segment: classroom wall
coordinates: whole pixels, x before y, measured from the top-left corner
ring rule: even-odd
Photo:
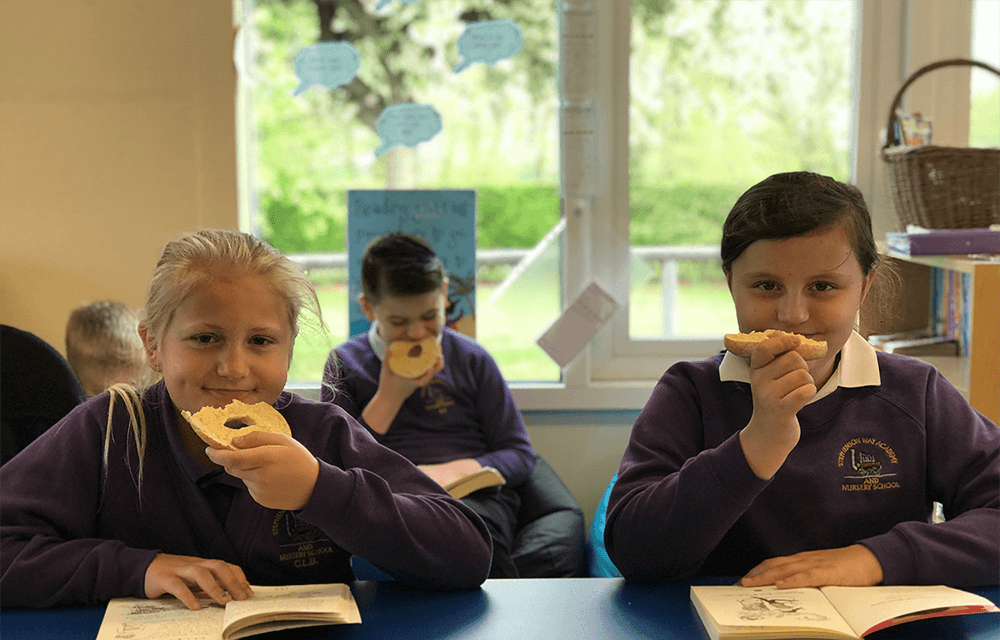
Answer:
[[[232,10],[229,0],[87,0],[3,0],[0,4],[0,322],[35,332],[62,352],[66,319],[74,306],[100,299],[115,298],[135,308],[142,306],[149,278],[163,244],[184,231],[202,227],[237,228],[237,199]]]

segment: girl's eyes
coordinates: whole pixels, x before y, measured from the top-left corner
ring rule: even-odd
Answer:
[[[826,282],[819,282],[814,285],[815,290],[822,292],[829,291],[835,289],[835,287],[833,284]]]
[[[219,342],[222,340],[216,336],[209,334],[199,334],[191,337],[191,340],[200,345],[211,345]],[[265,336],[254,336],[249,339],[249,344],[259,347],[266,346],[275,342],[272,338]]]
[[[754,284],[752,288],[763,291],[769,292],[778,291],[778,285],[773,282],[766,281]],[[813,289],[818,292],[825,292],[835,290],[836,286],[828,282],[817,282],[812,285]]]

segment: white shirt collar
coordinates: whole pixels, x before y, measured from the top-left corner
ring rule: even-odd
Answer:
[[[811,401],[812,403],[829,395],[839,387],[849,388],[880,385],[880,376],[875,349],[856,331],[852,331],[840,354],[839,363],[830,378]],[[729,381],[750,382],[750,370],[748,361],[727,351],[720,366],[720,380],[724,382]]]
[[[368,332],[368,337],[369,343],[373,351],[379,360],[381,362],[384,358],[387,347],[387,343],[379,336],[377,329],[377,320],[373,320],[370,325]]]

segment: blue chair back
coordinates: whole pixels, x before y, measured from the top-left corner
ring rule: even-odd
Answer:
[[[617,471],[610,481],[594,515],[589,532],[589,538],[587,548],[588,554],[589,570],[591,577],[620,577],[621,573],[613,563],[607,553],[604,541],[604,535],[609,498],[612,489],[617,478]]]

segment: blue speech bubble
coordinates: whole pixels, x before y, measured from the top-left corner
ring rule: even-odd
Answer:
[[[352,43],[345,41],[316,43],[302,49],[296,57],[294,65],[296,75],[301,82],[292,95],[297,96],[312,87],[317,85],[333,89],[351,82],[357,75],[360,69],[360,54]]]
[[[517,54],[523,46],[523,32],[513,20],[484,20],[468,24],[457,42],[459,54],[462,59],[454,68],[454,73],[459,73],[478,61],[491,66],[502,60],[510,58]]]
[[[441,116],[432,105],[409,103],[386,106],[376,121],[376,130],[381,139],[382,143],[375,152],[376,156],[380,156],[396,146],[403,145],[411,148],[422,142],[428,141],[438,134],[443,128]]]
[[[380,10],[391,4],[393,0],[379,0],[376,4],[376,10]],[[401,0],[403,5],[410,5],[414,4],[420,0]]]

